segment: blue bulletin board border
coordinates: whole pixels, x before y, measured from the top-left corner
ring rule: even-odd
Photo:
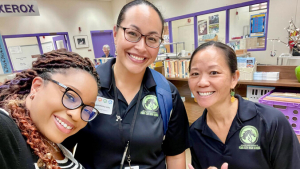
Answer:
[[[3,38],[2,40],[2,36],[0,33],[0,58],[2,69],[4,74],[8,74],[12,73],[12,70],[9,59],[8,58],[8,57],[5,46],[4,45]]]
[[[250,31],[249,33],[250,37],[265,37],[266,33],[266,25],[267,13],[265,12],[263,13],[255,14],[250,16],[250,25],[249,23],[250,27]],[[262,33],[262,35],[252,35],[251,31],[253,27],[253,24],[251,22],[252,18],[256,18],[257,17],[264,17],[263,28],[263,29],[265,31],[261,32],[258,33]],[[265,16],[260,16],[260,15],[264,15]]]

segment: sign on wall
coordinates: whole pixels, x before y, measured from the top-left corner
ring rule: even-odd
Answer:
[[[4,46],[4,45],[1,34],[0,35],[0,74],[7,74],[12,72],[12,71],[8,58],[5,47]]]
[[[266,18],[266,13],[263,13],[259,14],[251,15],[250,20],[250,37],[261,37],[265,36],[265,32]]]
[[[37,2],[35,1],[29,1],[25,0],[23,1],[0,1],[0,17],[19,16],[39,16],[39,12]]]

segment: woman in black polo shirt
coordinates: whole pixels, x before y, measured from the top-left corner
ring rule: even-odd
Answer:
[[[97,94],[99,79],[93,64],[88,58],[83,58],[77,54],[62,49],[43,54],[32,64],[32,69],[28,69],[16,74],[14,79],[6,81],[0,88],[0,167],[2,169],[42,169],[49,168],[56,169],[60,168],[69,169],[82,169],[82,166],[75,160],[70,152],[60,144],[64,139],[74,134],[87,125],[87,122],[93,120],[99,112],[94,107]]]
[[[97,67],[100,79],[101,86],[98,97],[100,114],[97,118],[77,134],[67,139],[64,143],[65,146],[72,147],[78,142],[75,158],[86,168],[117,169],[130,166],[135,169],[165,169],[167,164],[168,169],[185,169],[185,149],[189,147],[188,130],[188,122],[186,112],[180,96],[176,88],[172,84],[167,82],[167,86],[171,88],[173,106],[173,110],[168,125],[167,132],[165,136],[161,114],[158,103],[156,91],[156,83],[148,66],[155,61],[162,41],[162,37],[164,21],[158,9],[152,4],[145,0],[135,0],[125,5],[120,12],[114,31],[114,35],[118,56]]]
[[[190,68],[189,86],[197,101],[200,106],[206,108],[200,118],[191,125],[190,130],[192,145],[191,151],[192,155],[192,164],[197,169],[204,169],[213,166],[219,167],[226,161],[229,169],[294,169],[300,167],[300,146],[294,131],[285,117],[280,111],[274,108],[245,100],[240,95],[234,95],[234,90],[239,78],[239,72],[237,69],[237,61],[235,53],[231,48],[226,45],[219,42],[207,42],[196,49],[191,57]]]

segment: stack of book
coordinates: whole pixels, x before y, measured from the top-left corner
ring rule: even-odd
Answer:
[[[272,93],[268,96],[267,96],[262,100],[267,100],[278,101],[287,102],[300,103],[300,93],[288,93],[278,92],[274,92]]]
[[[188,78],[189,76],[189,65],[190,61],[188,60],[165,60],[164,63],[164,67],[165,77],[170,78]]]

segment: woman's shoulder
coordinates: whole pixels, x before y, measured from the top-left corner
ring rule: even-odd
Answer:
[[[275,108],[268,105],[263,104],[259,103],[254,103],[253,101],[253,104],[255,107],[257,113],[260,117],[267,125],[268,126],[274,125],[279,125],[283,123],[288,123],[288,121],[285,115],[279,110]],[[251,101],[246,101],[249,102]]]
[[[17,127],[15,123],[11,117],[9,116],[8,112],[3,109],[0,108],[0,127],[1,125],[0,130],[1,128],[2,132],[6,131],[10,131],[10,129]]]

